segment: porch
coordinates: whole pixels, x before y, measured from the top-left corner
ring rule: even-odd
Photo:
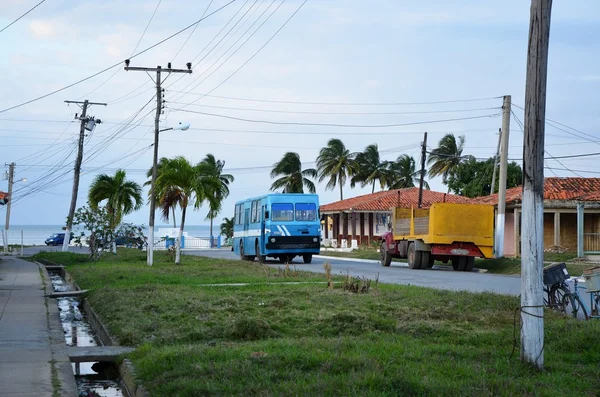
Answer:
[[[369,245],[378,240],[380,235],[388,230],[388,225],[391,219],[391,212],[376,212],[358,211],[346,212],[342,211],[337,213],[322,213],[321,220],[321,229],[324,245],[342,248],[356,248],[362,245]]]

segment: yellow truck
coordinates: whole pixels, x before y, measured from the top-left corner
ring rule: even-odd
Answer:
[[[410,269],[430,269],[436,260],[446,263],[451,262],[454,270],[459,271],[472,271],[476,257],[491,258],[493,254],[494,222],[494,207],[490,205],[443,203],[435,203],[428,209],[403,208],[399,207],[392,210],[391,230],[384,233],[381,237],[380,253],[383,266],[390,266],[392,258],[407,258]]]

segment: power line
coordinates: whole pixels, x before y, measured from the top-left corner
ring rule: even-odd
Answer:
[[[66,86],[43,95],[11,107],[0,110],[0,113],[2,113],[18,108],[37,101],[63,91],[108,71],[122,64],[125,61],[119,61],[119,62],[85,78],[84,78]],[[131,59],[143,54],[148,51],[160,45],[194,26],[238,0],[230,0],[229,2],[214,11],[208,15],[200,19],[175,33],[128,58]]]
[[[179,54],[183,49],[185,47],[189,40],[196,30],[198,25],[196,25],[190,33],[178,51],[173,57],[172,60],[174,61]],[[214,0],[210,0],[201,17],[202,19],[212,4]],[[160,0],[159,3],[160,5]]]
[[[423,105],[442,104],[483,101],[501,98],[503,96],[493,97],[447,100],[423,102],[319,102],[297,101],[270,100],[239,97],[212,95],[208,93],[199,93],[179,91],[170,90],[171,92],[215,98],[242,101],[285,104],[316,105],[350,106],[402,106]]]
[[[500,115],[500,113],[489,114],[487,115],[438,120],[424,121],[405,123],[398,123],[374,125],[336,124],[338,123],[315,123],[293,122],[279,122],[267,120],[262,120],[248,119],[224,115],[211,113],[202,112],[176,108],[172,108],[171,111],[178,111],[222,118],[254,123],[262,123],[280,125],[297,125],[310,126],[333,127],[356,128],[386,128],[404,126],[439,123],[468,120],[495,117]]]
[[[16,19],[0,30],[0,34],[1,33],[27,15],[39,6],[47,0],[41,0],[41,1],[23,14]]]

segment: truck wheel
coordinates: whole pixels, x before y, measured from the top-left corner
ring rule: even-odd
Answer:
[[[421,268],[422,260],[422,251],[417,251],[414,243],[410,243],[408,249],[408,262],[409,268],[414,269],[419,269]]]
[[[454,270],[457,271],[464,271],[466,267],[467,263],[467,257],[463,256],[458,256],[460,257],[456,257],[452,258],[452,265]]]
[[[259,244],[257,241],[255,245],[256,252],[256,256],[259,264],[264,264],[266,259],[266,256],[264,255],[260,255],[260,249]]]
[[[303,262],[306,264],[310,264],[312,261],[313,254],[304,254],[303,257]]]
[[[430,269],[434,266],[434,261],[433,257],[429,251],[422,251],[422,260],[421,269]]]
[[[388,267],[391,265],[392,257],[388,251],[385,243],[384,241],[381,245],[380,250],[381,262],[383,266]]]
[[[468,272],[472,272],[474,267],[475,257],[467,257],[466,260],[466,265],[464,271]]]

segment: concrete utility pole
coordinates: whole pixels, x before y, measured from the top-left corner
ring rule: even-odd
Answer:
[[[6,210],[5,229],[4,248],[4,252],[7,253],[8,251],[8,233],[10,221],[10,215],[12,199],[12,193],[14,181],[14,171],[15,163],[13,162],[8,165],[9,166],[8,179],[8,200]]]
[[[425,172],[426,154],[427,154],[426,150],[427,142],[427,132],[425,132],[424,135],[424,139],[422,144],[421,163],[421,173],[420,178],[419,189],[418,208],[422,208],[422,198]]]
[[[74,176],[71,201],[65,232],[65,237],[63,242],[62,251],[67,252],[70,241],[70,236],[72,228],[74,213],[76,209],[80,175],[83,156],[83,149],[85,134],[85,130],[93,131],[94,126],[101,123],[100,119],[96,120],[92,117],[87,117],[87,109],[89,105],[101,105],[106,106],[106,103],[97,103],[86,100],[84,102],[74,101],[65,101],[65,103],[73,103],[82,105],[82,112],[79,118],[80,122],[80,132],[78,144],[78,152],[74,168]]]
[[[505,95],[503,101],[503,112],[501,138],[500,165],[498,200],[498,212],[496,222],[496,231],[495,246],[496,257],[503,257],[504,239],[505,217],[506,189],[508,158],[508,152],[510,121],[511,109],[511,95]]]
[[[149,230],[147,256],[147,262],[148,266],[153,266],[154,235],[155,209],[156,201],[154,195],[155,182],[157,175],[158,153],[160,115],[162,111],[162,100],[161,77],[161,73],[192,73],[191,63],[187,63],[187,69],[172,69],[170,61],[167,68],[163,69],[160,65],[155,68],[139,67],[129,67],[130,61],[128,58],[125,62],[126,65],[124,69],[127,71],[133,71],[156,72],[156,98],[157,102],[155,120],[154,153],[153,159],[152,174],[150,193],[151,198],[150,203]]]
[[[495,153],[493,165],[493,174],[491,187],[490,191],[490,195],[493,195],[494,193],[496,177],[497,165],[500,148],[502,136],[502,130],[503,129],[499,128],[499,134],[498,141],[497,150]]]
[[[523,164],[523,199],[522,206],[523,212],[521,298],[521,360],[534,365],[539,369],[543,369],[544,360],[543,351],[544,347],[543,272],[544,234],[543,226],[544,162],[545,111],[546,99],[547,69],[552,0],[532,0],[531,7],[525,98],[525,106]]]

